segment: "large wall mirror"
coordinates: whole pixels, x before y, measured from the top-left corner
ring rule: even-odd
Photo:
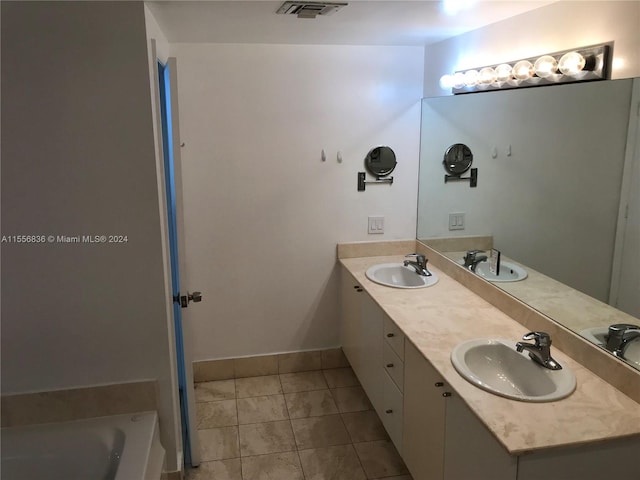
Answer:
[[[423,99],[417,234],[418,240],[440,250],[454,261],[460,263],[466,250],[495,248],[501,251],[503,259],[522,267],[528,274],[524,280],[495,284],[573,331],[606,348],[608,327],[615,324],[640,325],[640,136],[638,116],[640,97],[640,80],[616,80]],[[474,166],[479,169],[478,188],[470,189],[467,183],[444,183],[442,162],[445,149],[456,143],[467,144],[474,153]],[[640,370],[640,340],[627,333],[624,348],[627,362]],[[450,230],[450,213],[464,213],[464,230]]]

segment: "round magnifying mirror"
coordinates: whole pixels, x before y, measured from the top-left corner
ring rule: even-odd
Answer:
[[[473,155],[469,147],[464,144],[454,144],[447,149],[444,155],[443,165],[448,174],[459,176],[468,170],[471,166],[473,158]]]
[[[380,177],[388,175],[393,172],[397,163],[395,153],[390,147],[384,146],[379,146],[370,150],[365,159],[365,166],[370,174]]]

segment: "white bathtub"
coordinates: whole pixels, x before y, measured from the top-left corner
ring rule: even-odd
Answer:
[[[159,441],[158,419],[156,412],[101,417],[69,422],[5,428],[1,428],[1,464],[2,480],[134,480],[159,480],[163,474],[165,452]]]

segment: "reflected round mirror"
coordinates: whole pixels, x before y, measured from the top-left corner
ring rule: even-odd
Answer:
[[[452,175],[458,176],[466,172],[471,166],[473,159],[473,155],[470,149],[467,145],[458,143],[450,146],[445,152],[443,163],[445,170]]]
[[[365,159],[365,166],[369,173],[378,177],[386,176],[393,172],[397,163],[395,153],[390,147],[384,146],[379,146],[370,150]]]

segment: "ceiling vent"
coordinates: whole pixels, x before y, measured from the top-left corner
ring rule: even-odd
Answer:
[[[348,5],[348,3],[333,3],[323,2],[301,1],[287,1],[278,9],[277,14],[297,15],[298,18],[314,18],[318,15],[329,15],[339,10],[343,7]]]

